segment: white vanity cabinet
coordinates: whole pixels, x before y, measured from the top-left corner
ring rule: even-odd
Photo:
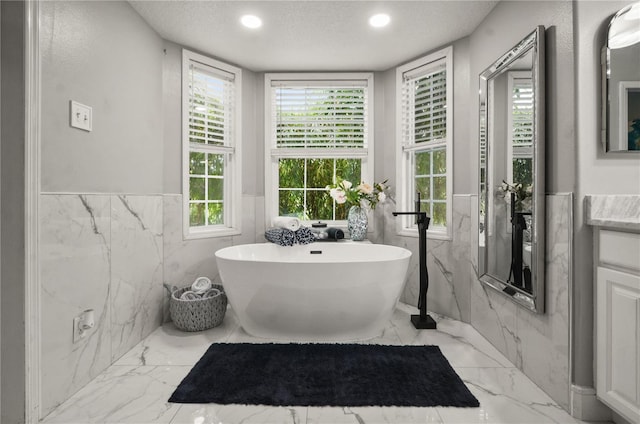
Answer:
[[[597,249],[596,256],[597,263],[596,282],[596,392],[599,399],[632,423],[640,423],[640,233],[600,229],[595,231]]]

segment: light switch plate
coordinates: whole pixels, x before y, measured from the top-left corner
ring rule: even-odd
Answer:
[[[90,132],[92,129],[92,108],[88,106],[75,101],[70,101],[70,125],[73,127]]]

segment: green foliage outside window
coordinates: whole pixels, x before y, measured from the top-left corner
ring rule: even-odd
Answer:
[[[436,149],[416,152],[414,156],[415,170],[415,191],[420,192],[421,202],[421,210],[427,213],[431,218],[431,226],[446,226],[446,152],[445,148]]]
[[[346,219],[347,211],[346,206],[336,204],[326,190],[326,186],[333,184],[335,181],[345,179],[359,182],[361,178],[361,159],[356,159],[290,158],[281,158],[279,162],[279,216],[295,216],[304,220],[341,220]]]
[[[533,184],[533,171],[532,173],[533,162],[532,158],[518,158],[513,160],[513,181],[521,184],[524,186],[528,186]]]
[[[223,208],[224,192],[224,155],[220,154],[197,152],[191,151],[189,158],[189,204],[190,226],[218,225],[223,224],[224,218]]]

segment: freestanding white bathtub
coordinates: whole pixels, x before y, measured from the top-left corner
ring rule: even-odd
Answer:
[[[380,335],[393,312],[402,290],[411,254],[409,250],[394,246],[346,242],[317,243],[284,247],[270,243],[239,245],[218,250],[215,255],[223,285],[232,308],[243,328],[252,336],[294,341],[333,341],[364,340]]]

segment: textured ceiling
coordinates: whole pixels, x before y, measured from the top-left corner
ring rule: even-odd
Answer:
[[[149,25],[166,39],[254,71],[367,71],[386,70],[470,34],[492,9],[498,1],[355,1],[205,1],[165,0],[161,1],[130,1],[130,3]],[[383,29],[372,29],[368,24],[368,17],[379,12],[390,14],[391,24]],[[245,14],[255,14],[263,19],[263,27],[250,31],[239,24],[239,17]]]

